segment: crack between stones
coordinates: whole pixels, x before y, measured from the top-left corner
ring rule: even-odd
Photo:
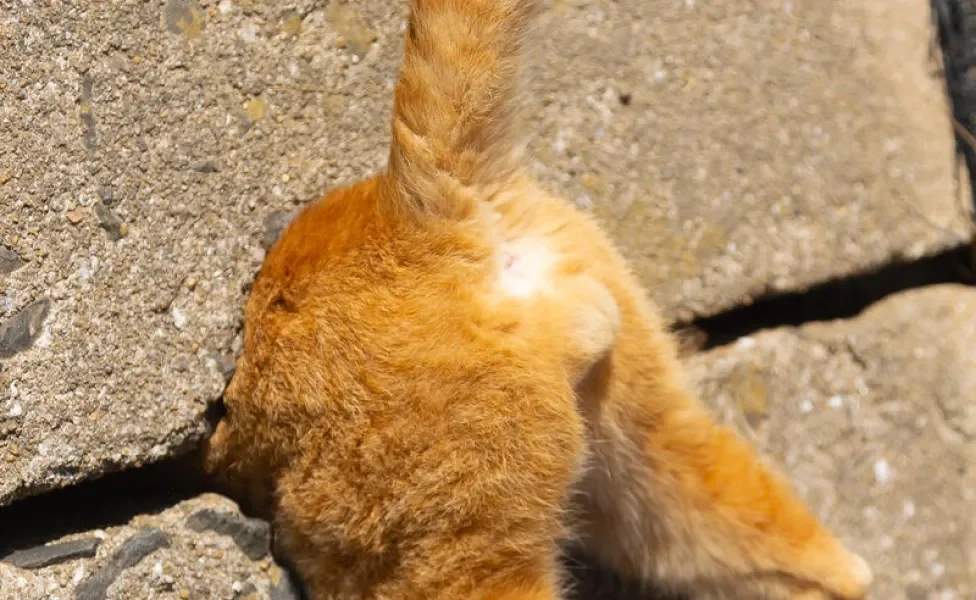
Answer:
[[[112,473],[96,479],[22,499],[0,509],[0,561],[19,550],[35,547],[65,536],[127,524],[138,514],[155,513],[206,492],[219,492],[186,457],[177,457],[142,467]]]
[[[878,268],[840,278],[828,280],[800,291],[764,296],[751,303],[714,315],[675,325],[674,330],[682,341],[684,353],[709,350],[731,344],[740,338],[750,336],[765,330],[783,327],[798,327],[808,323],[848,319],[855,317],[874,304],[890,296],[913,289],[953,283],[971,285],[976,284],[976,273],[973,262],[974,245],[967,242],[938,253],[913,260],[893,261]]]

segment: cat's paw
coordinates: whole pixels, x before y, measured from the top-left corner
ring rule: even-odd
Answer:
[[[790,600],[864,600],[873,579],[873,573],[867,562],[860,556],[841,547],[836,550],[834,554],[819,574],[812,575],[805,581],[792,580],[788,587],[790,591],[786,596]]]
[[[865,600],[873,578],[871,569],[863,558],[847,550],[832,538],[821,538],[814,548],[810,548],[775,567],[763,569],[761,573],[744,574],[727,578],[713,590],[709,590],[703,596],[709,600],[723,600],[727,598],[736,598],[740,600]]]
[[[841,565],[837,572],[833,575],[827,583],[828,587],[835,597],[844,600],[861,600],[865,597],[873,579],[873,572],[865,559],[850,551],[844,550],[844,558],[840,561]]]

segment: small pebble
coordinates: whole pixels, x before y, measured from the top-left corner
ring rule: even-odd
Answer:
[[[746,350],[754,348],[756,346],[756,342],[754,338],[747,336],[743,336],[736,341],[736,345],[738,348]]]
[[[879,459],[874,465],[874,473],[876,482],[883,485],[890,479],[891,473],[891,469],[889,463],[884,459]]]
[[[187,325],[188,319],[185,313],[180,309],[176,307],[172,307],[172,316],[174,324],[178,329],[182,329]]]

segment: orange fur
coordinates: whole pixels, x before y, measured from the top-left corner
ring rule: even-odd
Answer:
[[[537,188],[518,171],[517,99],[521,52],[535,7],[531,0],[413,0],[403,70],[396,89],[390,169],[382,175],[333,192],[304,210],[273,248],[258,275],[246,308],[244,351],[225,397],[227,412],[205,450],[207,466],[273,515],[278,548],[296,565],[313,600],[346,598],[556,600],[560,597],[559,544],[571,538],[618,572],[714,598],[862,598],[871,576],[865,562],[842,547],[748,445],[715,423],[685,388],[673,341],[623,259],[591,218]]]

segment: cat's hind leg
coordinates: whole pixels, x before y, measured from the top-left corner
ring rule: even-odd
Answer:
[[[761,460],[753,448],[729,429],[718,426],[668,369],[651,363],[630,382],[617,371],[607,400],[591,418],[591,461],[579,497],[584,513],[581,535],[586,551],[608,566],[631,577],[662,584],[706,598],[856,600],[863,598],[873,575],[862,558],[847,550],[828,532],[779,474]]]

